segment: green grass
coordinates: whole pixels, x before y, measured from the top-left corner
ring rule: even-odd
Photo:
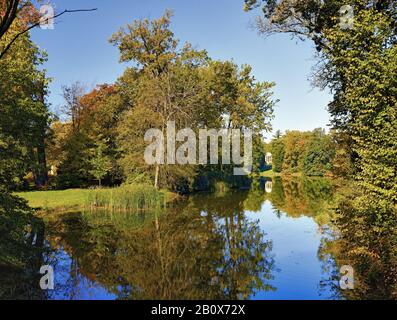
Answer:
[[[28,201],[29,206],[33,208],[48,209],[70,208],[75,207],[79,207],[84,206],[89,196],[89,194],[93,192],[93,190],[78,189],[68,189],[70,190],[58,191],[41,191],[27,192],[17,193],[16,195]]]
[[[94,190],[88,189],[72,189],[61,191],[45,191],[25,192],[17,193],[16,195],[28,201],[29,206],[36,209],[49,210],[71,209],[98,208],[110,209],[115,210],[119,209],[127,210],[144,209],[161,206],[168,202],[172,201],[175,197],[172,193],[165,191],[157,191],[152,187],[139,185],[137,186],[124,186],[119,188]]]
[[[258,175],[261,177],[271,178],[278,177],[302,177],[303,175],[303,174],[299,172],[297,173],[288,173],[284,172],[280,173],[277,173],[272,170],[270,170],[262,172]]]
[[[281,175],[278,173],[276,173],[272,170],[267,170],[269,171],[265,171],[260,173],[260,177],[264,177],[271,178],[276,177]]]

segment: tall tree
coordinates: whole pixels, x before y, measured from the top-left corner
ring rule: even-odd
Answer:
[[[272,162],[273,171],[277,173],[281,173],[283,169],[283,165],[285,156],[285,143],[282,136],[280,131],[277,131],[277,132],[274,138],[271,143],[271,148],[272,158],[273,164]]]
[[[152,128],[159,128],[165,136],[167,123],[171,121],[176,122],[178,127],[186,126],[193,121],[194,109],[199,108],[201,84],[198,80],[197,67],[206,62],[206,53],[193,50],[188,44],[178,49],[178,41],[170,29],[170,25],[172,13],[167,10],[163,17],[154,21],[150,21],[146,19],[137,21],[113,35],[110,41],[119,47],[122,62],[132,61],[137,65],[126,72],[127,81],[134,81],[137,88],[132,94],[133,108],[129,110],[122,124],[122,130],[121,141],[127,154],[136,154],[132,150],[136,147],[143,144],[143,138],[146,131]],[[154,165],[154,185],[159,188],[161,176],[160,163]],[[129,127],[138,129],[139,125],[140,131],[134,129],[135,135],[127,134]],[[130,138],[137,135],[141,142],[131,143]],[[163,177],[171,177],[167,170],[163,173]],[[137,155],[141,158],[143,153],[141,148]],[[140,123],[136,123],[138,119],[142,119]]]
[[[62,87],[65,104],[63,108],[63,112],[70,118],[72,124],[73,130],[79,131],[80,127],[80,122],[82,114],[82,110],[83,108],[81,103],[81,99],[85,93],[85,88],[81,83],[77,82],[69,86],[64,86]]]
[[[45,174],[46,168],[43,141],[47,132],[49,120],[49,113],[45,98],[48,81],[44,71],[39,70],[39,66],[45,61],[45,56],[31,41],[29,35],[25,34],[13,47],[13,55],[8,55],[0,61],[0,109],[2,115],[0,119],[0,133],[1,149],[0,156],[4,161],[0,169],[7,168],[4,172],[4,184],[10,187],[14,187],[20,183],[24,175],[29,171],[34,171],[38,184],[45,184]],[[10,30],[9,35],[18,30],[16,26]],[[3,39],[0,43],[8,40]]]

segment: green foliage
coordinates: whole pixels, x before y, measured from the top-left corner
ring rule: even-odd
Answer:
[[[17,196],[27,201],[27,204],[32,208],[36,209],[49,210],[57,210],[61,211],[64,209],[83,208],[91,192],[94,192],[94,190],[88,189],[67,189],[69,190],[43,191],[36,191],[22,192],[16,193],[16,197]]]
[[[37,271],[43,263],[42,259],[44,250],[44,226],[40,219],[33,217],[33,212],[24,201],[7,193],[0,186],[0,271],[2,275],[0,278],[0,299],[9,299],[13,297],[17,299],[39,299],[43,293],[35,289],[38,282],[40,280]]]
[[[395,168],[397,167],[397,101],[396,96],[397,50],[394,26],[395,21],[390,20],[386,14],[372,10],[364,10],[357,12],[355,18],[355,28],[344,32],[335,28],[328,30],[326,35],[333,49],[323,51],[333,67],[329,82],[336,92],[335,100],[330,106],[330,111],[333,116],[335,126],[344,130],[351,136],[352,150],[356,156],[355,167],[356,176],[360,183],[367,192],[367,196],[376,197],[380,201],[397,203],[397,176]]]
[[[44,144],[44,140],[49,121],[49,113],[44,98],[48,81],[44,71],[39,70],[40,65],[45,61],[45,56],[31,41],[29,35],[25,33],[14,45],[11,51],[0,60],[0,178],[0,184],[11,190],[21,186],[24,177],[30,170],[37,176],[38,171],[45,172],[46,168],[45,162],[40,161]],[[0,41],[0,46],[17,32],[17,27],[13,26],[10,30]]]
[[[104,154],[104,144],[102,143],[100,144],[99,144],[95,151],[95,155],[94,156],[91,160],[91,165],[93,169],[89,172],[99,181],[99,186],[101,186],[101,182],[105,176],[109,173],[112,168],[112,165],[110,157]]]
[[[314,130],[312,136],[309,141],[306,150],[304,154],[303,167],[303,173],[308,176],[322,176],[329,172],[333,171],[333,162],[335,158],[336,148],[332,140],[331,136],[326,134],[322,129]]]
[[[134,21],[134,23],[114,34],[110,40],[113,44],[119,47],[120,51],[120,62],[125,62],[134,61],[141,67],[145,68],[158,75],[166,70],[170,64],[172,60],[176,58],[176,50],[178,43],[169,27],[171,22],[172,12],[167,10],[163,17],[157,20],[150,21],[147,19]]]
[[[272,251],[272,244],[261,230],[257,221],[253,221],[244,214],[243,204],[246,197],[245,193],[228,193],[217,197],[215,201],[211,196],[199,195],[180,202],[160,213],[148,214],[134,214],[119,212],[115,214],[98,211],[82,213],[70,213],[48,219],[48,227],[51,231],[50,240],[57,243],[68,251],[79,262],[79,273],[83,275],[96,274],[95,282],[120,299],[154,299],[160,297],[166,299],[248,299],[260,291],[276,290],[270,284],[275,266]]]
[[[275,138],[271,143],[270,145],[272,155],[273,163],[273,171],[277,173],[278,173],[282,172],[285,155],[285,144],[281,136],[282,135],[279,131]]]
[[[179,48],[178,43],[169,27],[171,15],[168,11],[162,18],[150,22],[146,20],[137,21],[121,30],[112,37],[111,42],[119,47],[122,61],[134,61],[137,66],[127,69],[117,83],[120,100],[128,104],[117,126],[117,139],[120,150],[119,164],[123,169],[126,179],[130,182],[152,180],[156,187],[164,187],[185,192],[190,189],[198,176],[211,168],[198,168],[191,165],[158,165],[148,166],[142,156],[147,145],[143,138],[149,129],[156,128],[161,130],[165,137],[167,122],[175,121],[177,131],[183,128],[192,128],[198,137],[198,129],[206,128],[253,129],[255,136],[255,161],[260,162],[264,152],[261,134],[269,130],[274,103],[271,99],[272,94],[271,89],[274,84],[265,82],[261,83],[255,80],[250,66],[245,65],[240,68],[232,62],[211,61],[206,52],[194,50],[189,43]],[[218,166],[219,176],[226,176],[232,166]]]
[[[91,153],[88,147],[92,145],[92,141],[82,132],[74,132],[72,131],[64,142],[62,159],[59,166],[57,174],[57,186],[62,189],[83,187],[85,186],[89,186],[90,182],[92,166],[91,167],[90,159]]]
[[[309,138],[309,134],[305,132],[293,131],[288,131],[284,137],[285,149],[285,153],[283,167],[283,171],[290,174],[295,173],[302,172],[304,160],[305,151],[307,148],[307,143]]]
[[[285,135],[277,134],[270,144],[273,160],[273,171],[277,173],[292,174],[301,173],[308,176],[324,176],[332,171],[336,152],[336,146],[331,135],[325,133],[323,129],[316,129],[311,132],[287,131]]]
[[[396,267],[397,177],[397,76],[397,9],[396,2],[392,0],[381,1],[353,0],[348,3],[354,7],[354,25],[350,28],[341,28],[339,11],[345,1],[300,1],[246,0],[247,10],[261,6],[264,13],[258,24],[259,30],[266,35],[277,32],[288,32],[298,36],[312,39],[320,53],[321,62],[315,83],[323,87],[329,86],[334,94],[334,100],[329,106],[335,132],[334,137],[338,144],[337,157],[334,162],[335,172],[348,179],[352,179],[351,187],[338,201],[336,222],[340,232],[340,242],[334,249],[339,265],[354,265],[356,288],[345,295],[353,299],[367,298],[374,299],[395,298],[397,277]]]

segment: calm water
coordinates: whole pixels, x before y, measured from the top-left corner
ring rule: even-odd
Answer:
[[[332,187],[325,180],[288,181],[276,180],[272,182],[258,181],[250,192],[244,191],[193,196],[176,204],[166,212],[144,213],[76,212],[61,214],[46,220],[45,242],[51,250],[41,263],[55,266],[55,290],[40,297],[44,299],[330,299],[341,298],[335,291],[335,264],[325,244],[333,239],[329,223],[329,208],[332,197]]]
[[[344,293],[338,289],[338,253],[335,229],[330,222],[332,201],[334,197],[332,185],[325,180],[283,180],[270,181],[262,180],[254,182],[251,191],[236,191],[224,193],[195,195],[180,201],[164,212],[137,213],[87,212],[73,212],[53,214],[44,219],[43,232],[36,234],[35,242],[44,244],[48,251],[29,254],[30,268],[18,276],[2,277],[0,294],[9,298],[52,299],[345,299]],[[55,291],[43,291],[38,288],[40,276],[37,272],[42,265],[52,265],[55,272]]]
[[[27,240],[35,246],[24,247],[16,241],[1,242],[1,259],[20,261],[12,269],[0,264],[0,299],[374,299],[395,299],[397,278],[397,251],[394,225],[381,229],[347,208],[336,213],[332,210],[334,200],[338,195],[329,181],[318,179],[280,180],[273,181],[260,180],[254,182],[250,191],[241,191],[196,195],[175,203],[164,212],[113,213],[109,212],[78,212],[52,213],[43,219],[36,219]],[[38,271],[44,265],[52,265],[55,271],[55,291],[44,291],[39,288],[40,275]],[[347,265],[354,269],[354,290],[340,290],[340,267]],[[339,223],[337,229],[333,222]]]

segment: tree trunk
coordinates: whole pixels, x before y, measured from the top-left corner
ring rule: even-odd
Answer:
[[[37,143],[37,172],[35,172],[35,184],[38,188],[46,185],[48,181],[48,175],[46,157],[46,150],[45,141],[47,125],[47,118],[43,118],[39,121],[38,126],[39,137]],[[45,106],[45,91],[44,86],[42,90],[39,94],[39,101]]]
[[[159,179],[160,169],[160,165],[158,164],[156,164],[155,175],[155,180],[154,187],[157,189],[159,189]]]
[[[45,145],[44,138],[40,141],[40,145],[37,148],[37,160],[38,166],[37,171],[35,175],[35,184],[37,187],[41,187],[46,185],[48,181],[47,163],[46,160]]]

